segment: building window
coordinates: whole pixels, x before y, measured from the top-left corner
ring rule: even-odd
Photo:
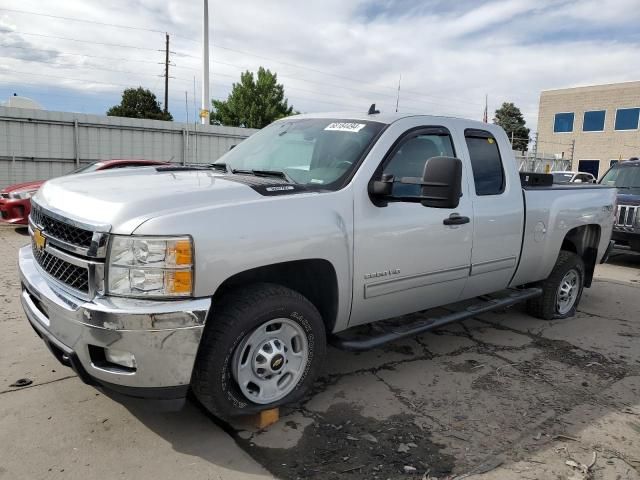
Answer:
[[[555,116],[554,129],[554,133],[568,133],[573,131],[574,113],[556,113]]]
[[[609,167],[612,167],[618,163],[619,163],[619,160],[617,159],[613,160],[610,160],[609,165]]]
[[[622,109],[618,109],[616,113],[615,126],[615,130],[634,130],[638,129],[638,125],[640,114],[640,108],[626,108]]]
[[[495,139],[488,131],[468,129],[465,133],[474,179],[476,195],[480,196],[501,194],[504,191],[505,185],[504,173],[499,149]]]
[[[604,131],[606,111],[604,110],[600,110],[596,111],[588,111],[584,112],[583,123],[583,131],[588,132],[600,132]]]

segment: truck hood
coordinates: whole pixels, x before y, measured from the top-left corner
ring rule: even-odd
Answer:
[[[208,170],[192,171],[168,171],[160,172],[153,168],[138,168],[130,170],[117,170],[62,177],[46,182],[33,199],[39,205],[72,220],[79,222],[103,226],[115,233],[130,234],[144,221],[165,214],[181,212],[188,216],[191,210],[203,207],[211,207],[255,201],[264,198],[247,185],[231,180],[226,180],[224,176]]]

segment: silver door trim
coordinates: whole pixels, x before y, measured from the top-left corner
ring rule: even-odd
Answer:
[[[492,272],[501,270],[512,269],[516,266],[517,256],[512,256],[504,258],[481,262],[471,265],[471,269],[470,276],[473,276]]]
[[[440,283],[468,278],[470,265],[463,265],[446,269],[430,272],[394,278],[372,283],[366,284],[364,288],[364,298],[366,299],[381,296],[398,292]]]

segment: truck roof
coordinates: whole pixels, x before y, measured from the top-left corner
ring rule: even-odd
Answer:
[[[480,121],[466,119],[448,116],[397,113],[393,112],[389,113],[385,112],[370,115],[365,112],[344,111],[342,112],[330,112],[302,114],[287,118],[324,118],[352,120],[371,121],[387,124],[390,124],[403,118],[416,117],[424,117],[428,122],[436,124],[444,119],[450,122],[452,121],[461,123],[468,127],[468,126],[484,129],[501,128],[493,124]]]

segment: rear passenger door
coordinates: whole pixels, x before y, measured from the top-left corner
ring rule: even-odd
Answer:
[[[515,271],[521,250],[524,216],[522,191],[516,166],[509,142],[503,132],[492,133],[493,129],[465,129],[464,134],[465,153],[472,170],[471,187],[474,218],[473,241],[470,276],[463,293],[463,299],[496,291],[507,287]]]

